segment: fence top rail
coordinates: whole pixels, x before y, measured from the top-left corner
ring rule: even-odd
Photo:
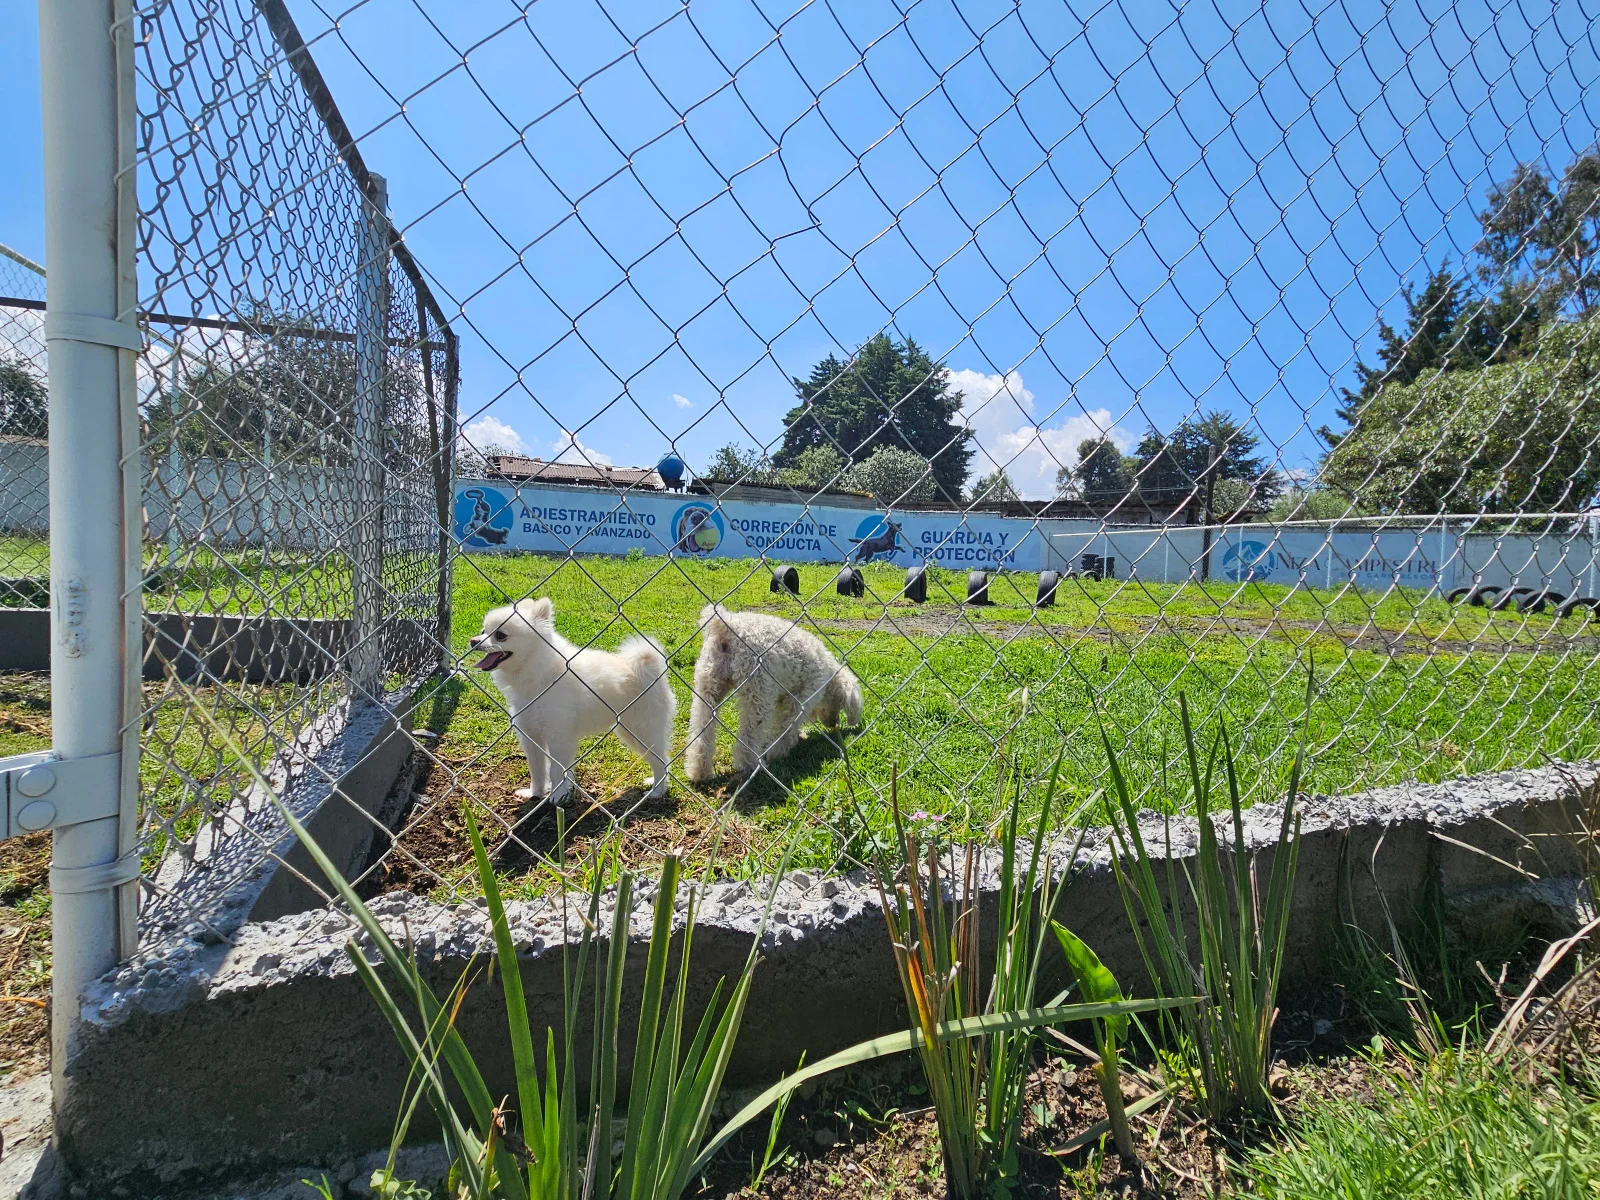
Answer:
[[[212,318],[143,311],[139,311],[139,322],[178,328],[208,329],[270,338],[283,335],[342,342],[355,342],[358,336],[353,332],[292,324],[241,321],[223,318]],[[27,298],[0,295],[0,308],[16,308],[45,312],[46,302]],[[390,345],[412,347],[419,350],[442,352],[449,348],[446,342],[390,338]],[[440,326],[449,335],[448,326]]]
[[[296,24],[282,0],[255,0],[257,9],[263,14],[274,37],[299,79],[306,94],[363,195],[370,202],[378,204],[380,193],[352,135]],[[420,303],[444,332],[447,343],[453,343],[456,336],[431,290],[422,271],[406,246],[401,233],[384,212],[390,249],[415,289]]]
[[[0,257],[4,257],[41,276],[46,274],[45,268],[28,257],[0,242]]]

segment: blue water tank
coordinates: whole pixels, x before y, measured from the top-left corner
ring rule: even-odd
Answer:
[[[656,470],[661,479],[669,489],[676,490],[682,488],[685,469],[684,461],[673,453],[669,453],[658,462]]]

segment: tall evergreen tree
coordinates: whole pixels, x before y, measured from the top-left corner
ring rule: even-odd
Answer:
[[[1458,324],[1463,302],[1462,282],[1445,266],[1431,272],[1420,292],[1410,285],[1405,285],[1406,321],[1403,331],[1398,332],[1386,321],[1379,319],[1377,366],[1358,360],[1356,367],[1358,387],[1344,390],[1335,414],[1346,426],[1353,426],[1362,404],[1389,382],[1411,383],[1425,372],[1439,372],[1461,364],[1465,352]],[[1345,433],[1325,425],[1318,431],[1329,445],[1336,444]]]
[[[928,461],[940,497],[959,502],[973,452],[970,446],[971,433],[958,421],[963,395],[950,386],[948,371],[909,339],[898,344],[882,333],[863,346],[850,363],[831,356],[816,365],[806,379],[793,380],[800,402],[785,415],[785,437],[772,462],[779,467],[796,467],[803,452],[815,446],[834,445],[856,463],[866,461],[880,446],[906,450]]]
[[[1192,521],[1197,519],[1213,480],[1236,480],[1244,484],[1253,495],[1252,506],[1266,507],[1282,489],[1282,478],[1265,457],[1256,453],[1260,439],[1223,410],[1213,410],[1186,420],[1166,435],[1152,428],[1135,448],[1137,493],[1145,504],[1159,513],[1174,513],[1186,507]]]
[[[1117,446],[1104,437],[1096,439],[1085,439],[1078,445],[1078,461],[1074,467],[1064,468],[1058,475],[1058,493],[1073,495],[1089,503],[1099,504],[1114,503],[1128,496],[1134,488],[1134,461],[1125,457]]]
[[[1600,150],[1591,149],[1570,162],[1557,182],[1540,163],[1520,163],[1505,182],[1489,189],[1486,208],[1478,215],[1484,235],[1477,248],[1484,261],[1480,274],[1490,283],[1507,282],[1528,286],[1542,294],[1553,309],[1587,316],[1600,308]]]

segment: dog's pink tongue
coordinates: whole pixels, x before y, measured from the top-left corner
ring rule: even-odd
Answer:
[[[501,651],[489,651],[475,666],[477,670],[492,671],[505,660],[510,657],[510,653]]]

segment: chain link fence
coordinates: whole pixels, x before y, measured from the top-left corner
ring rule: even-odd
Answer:
[[[48,556],[45,538],[48,530],[47,413],[47,350],[43,334],[45,293],[44,269],[19,252],[0,243],[0,607],[43,605],[48,593]]]
[[[282,790],[310,776],[359,829],[350,866],[369,894],[398,888],[453,899],[469,875],[462,809],[489,828],[503,867],[535,891],[557,870],[554,803],[563,778],[573,845],[613,838],[624,862],[680,847],[757,874],[792,846],[802,866],[831,871],[861,860],[883,830],[892,774],[920,818],[981,832],[1007,754],[1089,800],[1104,781],[1103,729],[1142,789],[1178,762],[1177,696],[1267,761],[1309,720],[1313,787],[1326,792],[1593,757],[1596,739],[1595,524],[1600,432],[1600,157],[1588,97],[1598,66],[1580,10],[1342,9],[985,5],[669,7],[650,19],[601,3],[489,13],[430,3],[368,5],[298,30],[281,3],[189,0],[138,9],[140,404],[144,479],[146,654],[140,815],[149,931],[204,917],[194,880],[240,880],[283,848],[254,772]],[[792,620],[860,679],[860,725],[789,736],[834,672],[804,675],[800,634],[744,635],[709,777],[688,779],[684,750],[707,604]],[[596,656],[638,634],[658,640],[677,707],[665,794],[624,739],[586,735],[565,762],[552,728],[599,697],[622,732],[639,734]],[[555,630],[586,653],[564,674],[477,671],[486,611],[546,596]],[[383,805],[358,805],[337,786],[353,765],[324,753],[372,710],[406,716],[411,758]],[[737,738],[794,743],[737,773]]]
[[[284,832],[258,783],[288,795],[293,780],[309,774],[331,788],[353,763],[327,764],[365,712],[405,713],[440,663],[451,606],[449,546],[445,530],[455,429],[456,338],[387,212],[384,181],[367,170],[281,6],[195,3],[138,10],[140,310],[148,348],[141,362],[145,649],[140,835],[146,866],[144,924],[158,931],[200,915],[275,849]]]

